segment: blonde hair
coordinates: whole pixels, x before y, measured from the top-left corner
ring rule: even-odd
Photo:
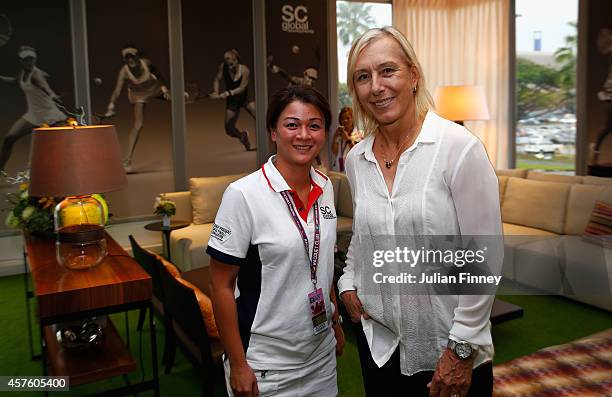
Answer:
[[[379,127],[378,123],[366,110],[359,101],[355,90],[354,81],[355,64],[360,53],[370,44],[376,40],[385,37],[392,37],[399,44],[406,59],[407,64],[416,70],[418,79],[416,84],[415,103],[415,111],[417,119],[424,118],[427,112],[430,108],[434,108],[434,102],[431,95],[426,87],[425,78],[423,71],[412,46],[405,36],[394,27],[387,26],[382,28],[377,28],[371,29],[365,32],[358,38],[354,42],[350,49],[347,68],[347,73],[348,87],[354,108],[354,112],[356,124],[360,126],[364,132],[365,136],[375,133]]]

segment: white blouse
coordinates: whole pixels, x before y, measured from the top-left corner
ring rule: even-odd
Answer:
[[[409,375],[425,370],[435,370],[438,361],[450,338],[457,341],[462,340],[478,346],[474,367],[493,359],[493,350],[489,318],[494,295],[411,295],[394,292],[375,294],[360,291],[364,263],[360,255],[361,249],[376,236],[478,235],[502,237],[502,230],[497,177],[481,142],[466,129],[429,111],[417,139],[399,158],[392,193],[389,193],[379,166],[372,151],[374,136],[369,136],[350,151],[346,161],[346,171],[353,196],[354,214],[353,233],[343,274],[338,283],[339,291],[356,290],[365,310],[371,316],[370,320],[362,319],[362,324],[374,361],[380,366],[385,364],[399,345],[402,374]],[[501,257],[499,263],[492,265],[501,267]]]

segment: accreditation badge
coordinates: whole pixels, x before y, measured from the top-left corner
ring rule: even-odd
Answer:
[[[310,307],[313,325],[313,329],[315,336],[327,330],[328,329],[328,325],[325,307],[325,301],[322,289],[320,287],[314,291],[308,294],[308,299]]]

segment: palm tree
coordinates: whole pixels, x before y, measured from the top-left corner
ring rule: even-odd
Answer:
[[[555,62],[560,66],[559,71],[559,81],[561,88],[569,92],[575,91],[576,63],[577,34],[575,33],[565,37],[565,46],[557,49],[554,54]],[[576,30],[577,26],[576,22],[569,22],[568,24]]]
[[[369,28],[375,26],[375,19],[370,15],[371,5],[367,5],[363,3],[344,1],[339,1],[337,4],[337,16],[338,36],[344,46],[350,45],[358,37]]]
[[[575,89],[576,81],[576,59],[577,37],[576,31],[577,29],[577,22],[570,22],[567,24],[574,28],[574,33],[565,37],[565,46],[557,49],[554,54],[555,61],[559,66],[558,84],[563,94],[564,104],[567,109],[571,111],[575,111],[575,97],[576,93]]]

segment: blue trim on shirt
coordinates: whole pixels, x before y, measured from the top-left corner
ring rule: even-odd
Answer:
[[[247,263],[247,258],[241,258],[230,255],[216,249],[208,245],[205,252],[215,259],[226,264],[238,266],[242,266]]]

